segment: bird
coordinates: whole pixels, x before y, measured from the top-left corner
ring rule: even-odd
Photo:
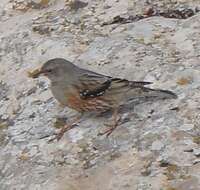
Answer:
[[[45,76],[49,79],[51,84],[50,88],[54,97],[61,105],[66,106],[82,114],[89,112],[101,114],[111,110],[113,118],[113,124],[104,132],[100,134],[103,135],[109,136],[118,125],[119,120],[118,116],[119,108],[130,104],[136,100],[161,99],[174,99],[178,96],[173,92],[168,90],[156,89],[145,87],[153,82],[137,81],[130,81],[126,79],[112,77],[82,68],[65,59],[61,58],[53,58],[44,63],[40,68],[28,73],[31,78],[37,78],[40,76]],[[77,119],[63,127],[57,135],[56,139],[60,140],[66,131],[74,127],[74,122],[78,122],[79,118],[78,116]]]

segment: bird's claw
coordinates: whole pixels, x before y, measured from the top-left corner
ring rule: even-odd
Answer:
[[[109,137],[111,134],[116,128],[119,124],[119,123],[121,120],[121,118],[117,119],[114,123],[109,123],[105,124],[108,128],[104,131],[103,132],[99,132],[98,135],[99,136],[106,135],[106,137]]]
[[[65,133],[66,132],[74,127],[76,124],[74,125],[67,125],[62,128],[61,128],[59,132],[55,134],[55,136],[49,140],[47,141],[50,143],[55,140],[59,141],[63,136]]]
[[[63,135],[61,137],[60,133],[56,133],[55,132],[54,137],[53,137],[47,141],[49,142],[47,143],[50,143],[54,141],[55,140],[59,141],[62,137]]]
[[[98,136],[106,135],[106,137],[109,137],[113,131],[116,127],[109,127],[108,129],[102,132],[100,132],[99,131]]]

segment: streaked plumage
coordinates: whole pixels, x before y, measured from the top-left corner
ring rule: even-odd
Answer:
[[[51,82],[51,89],[54,96],[62,105],[67,106],[80,112],[104,112],[108,110],[115,110],[124,105],[129,104],[134,101],[138,99],[146,99],[150,98],[155,99],[160,99],[175,98],[177,97],[173,92],[165,90],[147,88],[145,85],[151,84],[151,82],[135,81],[129,81],[125,79],[114,78],[90,71],[79,67],[64,59],[59,58],[55,58],[48,61],[38,70],[31,76],[34,78],[38,77],[41,74],[43,74],[49,78]]]

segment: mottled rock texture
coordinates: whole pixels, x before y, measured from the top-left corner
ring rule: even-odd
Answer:
[[[39,1],[9,0],[1,0],[0,7],[0,164],[0,190],[82,190],[186,190],[198,190],[200,186],[200,48],[200,25],[199,0],[157,0],[153,1],[119,0],[91,0],[85,1],[65,0],[43,0]],[[154,82],[151,87],[171,90],[178,94],[179,99],[144,103],[136,105],[128,115],[129,120],[117,128],[109,138],[102,136],[97,136],[98,132],[103,130],[107,118],[84,118],[78,126],[65,134],[59,142],[47,143],[60,125],[56,118],[64,117],[67,121],[77,113],[67,108],[63,109],[53,97],[48,87],[50,83],[44,78],[33,80],[27,77],[27,72],[56,56],[68,59],[81,67],[109,75],[134,80],[142,80]],[[182,9],[189,8],[195,11],[195,15],[186,19],[165,18],[161,16],[150,17],[126,24],[101,25],[117,16],[130,17],[128,16],[147,13],[150,6],[162,11],[172,9]]]

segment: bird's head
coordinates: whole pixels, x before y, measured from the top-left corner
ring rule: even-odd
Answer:
[[[29,76],[33,78],[37,78],[42,75],[47,77],[52,81],[59,81],[57,80],[61,79],[66,76],[71,74],[76,68],[77,67],[70,62],[64,59],[60,58],[54,58],[56,59],[52,59],[43,64],[41,68],[39,69],[34,70],[34,71],[29,73]]]

